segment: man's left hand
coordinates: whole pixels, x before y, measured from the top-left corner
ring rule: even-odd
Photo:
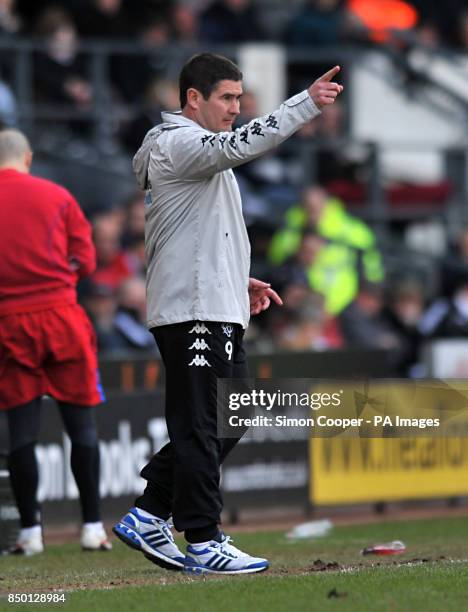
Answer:
[[[279,295],[272,289],[270,284],[254,278],[249,278],[249,284],[250,312],[251,315],[256,315],[270,307],[271,299],[279,305],[282,305],[283,303]]]

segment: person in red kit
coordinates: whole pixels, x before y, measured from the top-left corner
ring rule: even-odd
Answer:
[[[42,396],[49,395],[57,401],[65,428],[71,440],[71,466],[80,494],[83,523],[81,542],[83,549],[107,550],[111,548],[100,520],[99,477],[99,450],[93,407],[104,400],[99,377],[93,329],[83,309],[77,304],[76,291],[77,281],[95,270],[95,252],[91,237],[91,229],[78,204],[68,191],[56,184],[30,175],[32,152],[28,141],[20,131],[8,129],[0,132],[0,243],[3,247],[0,262],[0,410],[6,410],[9,434],[9,469],[12,488],[20,514],[21,528],[16,547],[11,552],[35,555],[43,551],[40,509],[37,501],[38,471],[35,450],[39,429]]]

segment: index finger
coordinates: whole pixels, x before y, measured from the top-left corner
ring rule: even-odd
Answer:
[[[252,277],[250,278],[249,279],[249,288],[252,289],[257,289],[270,287],[270,284]]]
[[[273,299],[278,305],[283,305],[283,302],[279,295],[274,290],[270,288],[266,292],[268,296],[269,297]]]
[[[338,65],[331,69],[323,75],[317,80],[321,81],[330,81],[340,70],[340,65],[339,67]]]

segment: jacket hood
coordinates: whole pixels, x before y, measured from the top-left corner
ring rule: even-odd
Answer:
[[[142,145],[133,158],[133,168],[137,182],[141,189],[149,189],[148,171],[153,143],[162,131],[170,129],[175,129],[181,127],[195,126],[200,127],[193,121],[183,116],[179,110],[175,112],[161,112],[163,123],[158,125],[150,130],[145,137]]]
[[[157,135],[161,130],[161,126],[157,126],[147,133],[141,146],[135,155],[132,163],[138,186],[142,189],[148,189],[149,186],[148,181],[148,170],[153,142]]]

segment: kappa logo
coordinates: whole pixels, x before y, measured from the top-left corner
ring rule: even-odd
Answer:
[[[230,338],[233,332],[233,326],[230,324],[222,324],[223,333],[229,338]]]
[[[206,350],[211,350],[209,346],[206,342],[204,338],[201,339],[201,341],[198,337],[189,348],[189,350],[194,349],[199,350],[203,350],[208,349]]]
[[[212,335],[208,328],[206,327],[204,323],[196,323],[193,328],[189,331],[189,334],[195,333],[198,334],[203,334],[207,333],[210,335]]]
[[[189,366],[197,366],[201,367],[202,366],[206,366],[211,367],[211,366],[204,356],[205,355],[202,355],[196,354],[192,361],[189,364]]]

